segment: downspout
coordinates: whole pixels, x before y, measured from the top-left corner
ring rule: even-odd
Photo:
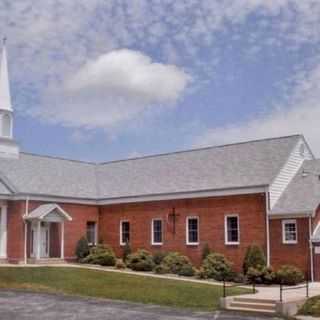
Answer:
[[[24,263],[27,264],[27,220],[25,220],[24,223]],[[26,198],[25,209],[25,218],[28,215],[29,211],[29,197]]]
[[[270,264],[270,234],[269,217],[269,206],[270,208],[269,194],[268,189],[265,193],[266,211],[266,238],[267,256],[267,265],[269,268]]]
[[[312,236],[312,215],[310,215],[309,218],[309,239],[310,257],[310,269],[311,281],[314,282],[314,260],[313,253]]]

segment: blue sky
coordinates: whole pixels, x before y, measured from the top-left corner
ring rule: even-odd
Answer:
[[[46,0],[38,2],[23,0],[8,1],[2,0],[0,4],[0,34],[6,35],[13,101],[15,112],[15,136],[24,151],[93,161],[103,161],[239,141],[298,133],[304,134],[317,155],[320,151],[320,0],[209,0],[178,0],[105,1],[99,0]]]

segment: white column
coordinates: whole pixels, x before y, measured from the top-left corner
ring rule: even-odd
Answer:
[[[64,222],[62,222],[61,225],[61,259],[64,259]]]
[[[0,258],[5,259],[7,258],[7,205],[3,205],[1,206],[0,225]]]
[[[41,253],[41,221],[38,221],[37,224],[37,242],[36,255],[36,259],[40,259]]]

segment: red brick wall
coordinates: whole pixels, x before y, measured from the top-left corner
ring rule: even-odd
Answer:
[[[60,203],[59,205],[74,219],[71,222],[65,221],[65,259],[74,259],[76,243],[81,237],[86,235],[86,225],[87,221],[94,221],[98,223],[99,217],[99,208],[96,206],[73,204]],[[25,201],[16,201],[14,202],[9,202],[8,211],[8,260],[14,262],[23,261],[24,257],[24,223],[22,217],[25,213]],[[42,204],[47,202],[30,201],[29,206],[29,212]],[[53,243],[54,249],[53,255],[57,255],[60,250],[57,246],[57,243]],[[56,230],[52,230],[56,233],[60,233]]]
[[[270,221],[270,234],[271,256],[271,262],[272,266],[276,269],[285,264],[295,265],[299,268],[304,272],[310,276],[310,262],[309,239],[309,222],[308,218],[297,218],[298,240],[298,244],[283,244],[282,235],[282,220],[280,219]]]
[[[7,253],[8,261],[13,263],[17,263],[23,259],[24,253],[24,223],[22,217],[25,212],[25,201],[9,201],[8,204],[7,227],[8,225],[7,234]]]
[[[244,195],[197,199],[150,202],[134,204],[112,205],[102,207],[99,232],[100,238],[113,247],[118,255],[122,256],[122,249],[119,244],[119,235],[120,221],[125,219],[130,221],[131,234],[131,246],[133,250],[140,248],[144,248],[153,252],[158,250],[169,251],[179,251],[186,255],[188,255],[195,264],[199,265],[201,258],[202,248],[207,242],[212,250],[225,254],[229,259],[233,261],[236,269],[241,270],[243,259],[246,249],[250,244],[255,243],[259,245],[265,249],[266,244],[265,213],[265,194],[253,194],[251,195]],[[160,247],[151,245],[151,222],[153,218],[162,218],[166,223],[168,213],[172,212],[173,206],[179,216],[176,223],[176,231],[175,236],[172,231],[172,222],[168,225],[164,222],[164,244]],[[224,238],[224,218],[226,214],[232,214],[233,213],[239,214],[240,222],[240,246],[226,246]],[[186,216],[199,216],[199,230],[200,244],[197,246],[190,246],[186,245]]]

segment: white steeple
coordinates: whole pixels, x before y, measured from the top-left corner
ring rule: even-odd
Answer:
[[[0,157],[19,158],[19,147],[13,139],[13,110],[11,102],[10,88],[9,79],[6,48],[5,44],[6,40],[4,37],[3,42],[3,48],[1,57],[0,74]]]
[[[5,44],[6,40],[4,37],[3,42],[3,48],[1,57],[0,74],[0,110],[4,110],[11,111],[12,113],[12,108],[10,90],[7,59],[6,47]]]

